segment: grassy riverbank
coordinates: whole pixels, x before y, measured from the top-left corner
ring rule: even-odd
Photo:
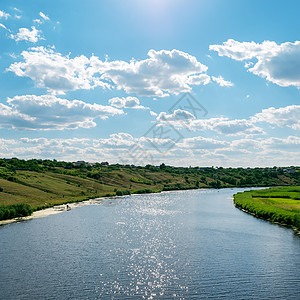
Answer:
[[[234,197],[234,202],[235,206],[246,211],[251,213],[258,217],[274,222],[295,227],[300,231],[300,186],[295,187],[277,187],[268,189],[247,191],[242,193],[237,193]]]
[[[135,193],[148,193],[172,190],[178,190],[202,188],[213,188],[282,185],[300,185],[300,167],[280,168],[228,168],[200,167],[179,168],[164,165],[156,166],[148,165],[144,167],[129,165],[116,165],[63,162],[59,162],[55,160],[20,160],[15,158],[8,160],[0,159],[0,206],[3,211],[10,211],[10,217],[14,210],[7,207],[9,205],[29,204],[33,211],[59,204],[82,201],[87,199],[106,196],[125,195]],[[20,209],[17,214],[20,215]]]

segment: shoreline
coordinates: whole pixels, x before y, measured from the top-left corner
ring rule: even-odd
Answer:
[[[134,194],[119,196],[114,196],[104,197],[106,196],[91,198],[80,201],[58,204],[50,207],[35,211],[29,216],[16,218],[5,220],[0,220],[0,226],[13,223],[17,223],[38,218],[48,217],[48,216],[57,214],[62,213],[68,211],[67,206],[71,209],[88,205],[99,205],[104,203],[104,200],[133,196],[142,195],[137,193],[132,193]],[[205,187],[207,188],[194,189],[172,190],[168,191],[164,191],[149,193],[145,193],[144,195],[148,194],[165,193],[176,192],[190,190],[211,190],[214,188],[209,188]],[[220,188],[223,189],[234,189],[240,187],[228,187],[226,188]],[[245,187],[243,188],[256,189],[261,187]],[[232,198],[233,200],[233,195]]]
[[[295,234],[300,235],[300,230],[298,218],[298,213],[292,214],[291,215],[291,211],[282,209],[270,204],[266,205],[254,201],[252,197],[253,193],[248,194],[245,192],[233,195],[233,204],[237,209],[254,217],[270,223],[285,227],[293,230]],[[261,198],[265,197],[272,198],[272,192],[278,193],[278,187],[274,187],[270,189],[271,193],[264,195],[260,195]],[[294,199],[288,194],[286,195],[275,195],[274,198],[285,198]],[[286,193],[290,193],[287,189]],[[260,197],[257,194],[256,197]]]
[[[35,211],[29,216],[5,220],[0,220],[0,226],[13,223],[17,223],[21,222],[38,218],[48,217],[48,216],[57,214],[69,211],[68,206],[72,211],[72,209],[88,205],[96,205],[103,204],[103,200],[109,198],[100,197],[98,198],[94,198],[77,202],[62,204],[57,205],[47,208]]]
[[[269,222],[270,223],[285,227],[293,230],[296,234],[300,236],[300,229],[297,228],[297,227],[283,223],[277,222],[270,219],[268,219],[261,217],[250,211],[246,209],[241,208],[235,205],[234,201],[233,203],[235,207],[236,208],[258,219]]]

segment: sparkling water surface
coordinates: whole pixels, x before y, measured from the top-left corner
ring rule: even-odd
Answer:
[[[207,299],[300,299],[300,238],[292,230],[257,219],[236,209],[232,203],[232,195],[244,189],[222,189],[220,190],[193,190],[144,195],[136,195],[100,201],[98,205],[83,206],[64,213],[18,223],[0,226],[0,299]]]

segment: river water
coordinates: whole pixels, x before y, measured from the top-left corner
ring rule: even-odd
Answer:
[[[220,190],[193,190],[144,195],[137,195],[99,201],[99,205],[84,206],[67,212],[42,218],[6,225],[0,227],[0,299],[207,299],[300,299],[300,238],[292,230],[257,219],[235,208],[232,202],[232,195],[244,189],[222,189]]]

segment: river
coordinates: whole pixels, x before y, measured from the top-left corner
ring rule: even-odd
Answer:
[[[0,256],[1,260],[0,273],[0,299],[208,299],[299,299],[300,283],[300,238],[290,229],[258,219],[235,208],[232,202],[232,194],[245,189],[194,190],[132,196],[101,200],[98,205],[83,206],[61,214],[0,226]]]

